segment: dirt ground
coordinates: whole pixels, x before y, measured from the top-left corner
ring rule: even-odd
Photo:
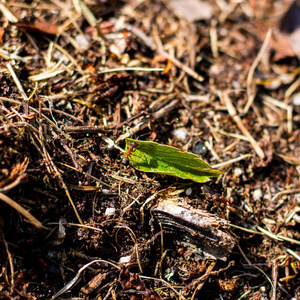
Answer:
[[[300,299],[300,101],[299,32],[300,8],[296,2],[277,0],[206,1],[194,0],[130,0],[8,1],[0,3],[1,18],[0,35],[0,257],[0,299],[7,299],[187,299]],[[126,138],[156,142],[196,154],[213,168],[224,172],[218,177],[204,183],[163,175],[138,171],[132,165],[133,148],[124,154],[129,158],[129,165],[122,164]],[[198,255],[206,247],[224,247],[224,258]],[[184,215],[196,214],[214,219],[208,226],[205,217],[199,221],[200,231]],[[205,242],[211,223],[220,235],[220,240]],[[232,241],[232,247],[225,244],[225,233]],[[172,208],[185,212],[175,218]]]

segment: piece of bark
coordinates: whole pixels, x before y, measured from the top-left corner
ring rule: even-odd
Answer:
[[[99,273],[88,282],[85,286],[81,288],[81,291],[86,294],[88,294],[92,293],[95,289],[99,287],[104,280],[106,279],[107,275],[107,273]]]
[[[186,249],[187,251],[192,253],[196,258],[211,259],[218,259],[226,261],[228,255],[238,240],[233,235],[229,233],[228,226],[228,221],[208,212],[204,210],[196,209],[184,203],[178,203],[168,200],[160,202],[151,210],[152,216],[152,224],[158,229],[162,228],[166,242],[170,236],[175,244]]]

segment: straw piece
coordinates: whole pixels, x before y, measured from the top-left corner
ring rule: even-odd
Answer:
[[[29,213],[29,212],[16,202],[7,196],[1,193],[0,194],[0,200],[4,202],[9,205],[21,214],[35,226],[35,227],[39,228],[43,228],[43,227],[42,223]]]
[[[248,73],[247,80],[247,91],[248,101],[243,111],[245,113],[247,113],[253,102],[255,97],[256,92],[255,91],[255,86],[254,89],[252,84],[253,82],[253,78],[254,72],[257,66],[262,58],[264,53],[266,50],[270,40],[272,33],[272,29],[269,28],[268,33],[267,31],[266,37],[262,46],[256,58],[250,68]]]
[[[263,151],[243,124],[241,119],[237,114],[236,110],[233,105],[231,101],[231,100],[226,93],[219,93],[220,98],[222,98],[230,115],[236,123],[239,128],[242,132],[248,139],[248,140],[257,154],[261,159],[265,158],[265,155]]]

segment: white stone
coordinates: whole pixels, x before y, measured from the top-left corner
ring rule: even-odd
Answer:
[[[106,207],[105,214],[106,216],[110,216],[114,215],[116,210],[115,209],[115,208],[108,207],[107,209]]]
[[[175,138],[183,140],[185,140],[187,136],[187,132],[186,129],[182,128],[177,128],[179,129],[174,129],[172,132],[172,134]]]

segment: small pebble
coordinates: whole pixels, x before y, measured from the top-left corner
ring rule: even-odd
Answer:
[[[296,193],[294,196],[297,203],[298,204],[300,204],[300,193]]]
[[[185,192],[187,196],[190,196],[192,193],[192,188],[188,187],[190,188],[187,188]]]
[[[85,35],[84,35],[79,34],[75,36],[75,39],[79,47],[78,51],[79,50],[81,52],[87,50],[89,46],[89,37]]]
[[[298,93],[294,96],[293,100],[293,104],[296,105],[300,105],[300,93]]]
[[[194,146],[193,149],[193,153],[200,155],[205,155],[207,153],[207,149],[204,142],[201,140],[199,141],[197,141]]]
[[[242,175],[242,173],[243,173],[241,168],[235,168],[234,171],[234,176],[236,177],[240,177],[238,176]]]
[[[187,136],[187,131],[183,128],[177,128],[179,129],[174,129],[172,132],[172,134],[175,138],[183,140],[185,140]]]
[[[293,217],[293,221],[294,220],[298,223],[300,223],[300,216],[297,214],[296,213]]]
[[[254,189],[253,196],[253,200],[257,201],[261,199],[262,197],[262,190],[260,189],[256,189],[255,191]]]
[[[108,208],[110,207],[106,208],[105,213],[103,213],[107,216],[111,216],[115,214],[116,209],[114,208]]]
[[[112,190],[106,189],[102,189],[102,193],[105,194],[110,194],[115,192]]]
[[[126,263],[130,262],[131,258],[131,255],[126,256],[122,257],[119,259],[119,263]]]

